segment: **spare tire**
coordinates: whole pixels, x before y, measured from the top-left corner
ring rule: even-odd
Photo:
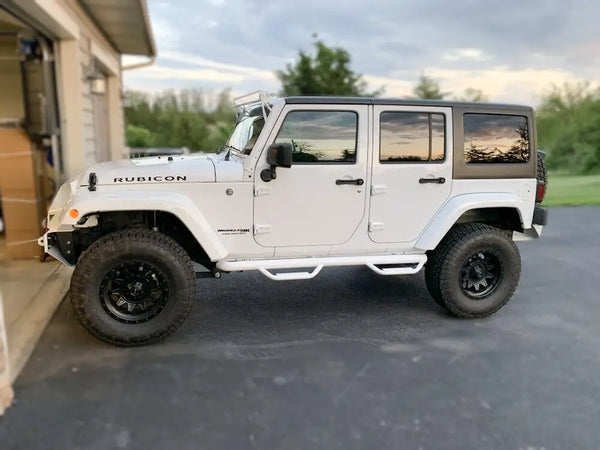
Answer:
[[[547,184],[547,173],[545,161],[546,153],[542,150],[538,149],[537,156],[537,164],[536,177],[538,182],[541,183]]]
[[[538,149],[537,154],[537,160],[536,177],[538,185],[543,184],[544,186],[544,192],[547,192],[548,187],[547,176],[547,171],[545,161],[546,153],[542,150]],[[537,202],[537,198],[535,202],[539,203],[541,202]]]

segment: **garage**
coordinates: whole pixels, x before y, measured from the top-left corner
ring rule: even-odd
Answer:
[[[156,53],[145,0],[64,0],[58,1],[0,0],[0,414],[10,402],[10,385],[26,362],[49,319],[66,294],[71,270],[42,255],[37,239],[42,233],[43,222],[49,205],[58,187],[95,163],[126,157],[122,103],[122,71],[152,65]],[[143,62],[128,67],[122,65],[122,54],[146,57]]]
[[[4,10],[0,10],[0,193],[2,200],[2,235],[0,239],[0,257],[14,259],[34,258],[41,256],[35,240],[40,231],[42,218],[55,191],[59,173],[59,165],[57,113],[52,45],[50,41]]]

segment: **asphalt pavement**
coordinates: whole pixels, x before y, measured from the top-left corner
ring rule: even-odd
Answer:
[[[422,277],[381,277],[362,267],[324,269],[314,281],[272,282],[258,273],[229,274],[221,279],[201,280],[203,298],[181,330],[162,344],[136,349],[117,349],[97,341],[78,326],[66,302],[61,306],[15,386],[17,402],[0,421],[0,449],[189,449],[388,449],[600,449],[600,207],[552,209],[543,239],[520,244],[523,261],[522,281],[512,301],[496,315],[485,320],[465,321],[450,317],[429,298]]]

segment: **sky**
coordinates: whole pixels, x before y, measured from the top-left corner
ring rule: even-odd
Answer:
[[[536,105],[552,85],[589,80],[596,84],[600,77],[600,2],[593,0],[381,0],[147,0],[159,57],[153,67],[125,72],[125,88],[154,92],[164,89],[199,88],[212,93],[230,87],[234,96],[259,89],[277,93],[281,87],[273,71],[295,60],[299,50],[311,51],[315,35],[327,45],[343,47],[351,54],[353,70],[362,75],[372,91],[384,87],[384,97],[409,97],[420,75],[425,74],[437,80],[450,98],[461,95],[466,88],[480,89],[493,101]]]

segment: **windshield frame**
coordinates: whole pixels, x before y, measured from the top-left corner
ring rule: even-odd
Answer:
[[[243,157],[247,156],[252,152],[266,122],[270,108],[265,108],[261,101],[236,108],[236,124],[225,144],[224,149],[227,149],[237,156]],[[246,152],[246,148],[253,136],[255,124],[261,120],[264,120],[259,134],[255,137],[255,141],[250,151]]]

